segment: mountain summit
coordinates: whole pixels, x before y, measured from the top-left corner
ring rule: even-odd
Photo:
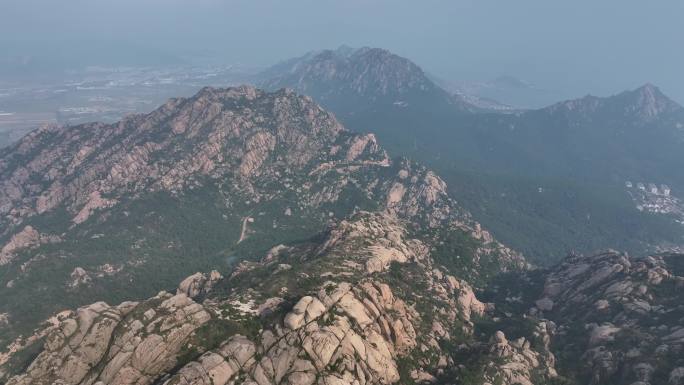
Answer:
[[[618,98],[624,98],[628,109],[626,112],[631,112],[636,115],[646,118],[651,118],[665,114],[683,110],[681,106],[662,93],[660,89],[649,83],[633,91],[628,91],[615,97]]]
[[[311,96],[327,107],[338,112],[354,112],[377,105],[392,105],[398,108],[409,106],[440,108],[447,106],[462,111],[468,111],[478,109],[460,97],[451,95],[433,83],[420,67],[409,60],[384,49],[367,47],[355,49],[344,46],[336,50],[326,50],[309,53],[301,57],[283,62],[262,73],[262,86],[267,89],[275,89],[289,87]]]
[[[610,115],[623,118],[631,118],[643,121],[648,121],[657,118],[684,111],[682,107],[668,97],[657,87],[649,83],[634,90],[626,91],[613,96],[603,98],[592,96],[587,96],[583,98],[562,102],[548,108],[548,110],[564,110],[570,112],[577,113],[579,117],[583,114],[597,114]]]

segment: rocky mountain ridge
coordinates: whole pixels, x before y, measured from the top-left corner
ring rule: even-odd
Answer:
[[[558,348],[569,350],[580,346],[584,351],[581,357],[581,373],[590,384],[616,383],[681,383],[684,362],[681,358],[684,345],[684,309],[682,305],[680,292],[684,285],[681,267],[684,260],[680,255],[661,257],[631,258],[627,255],[611,251],[591,258],[569,257],[546,277],[542,298],[537,300],[536,307],[547,316],[557,320],[561,335]],[[583,342],[574,346],[569,342],[580,329],[584,335]]]
[[[501,281],[493,285],[493,296],[481,296],[497,303],[499,311],[508,312],[511,317],[530,317],[547,320],[553,327],[551,346],[556,359],[556,370],[580,384],[681,384],[684,361],[681,354],[684,347],[683,331],[684,319],[681,290],[684,284],[684,256],[674,254],[643,257],[633,257],[611,249],[593,256],[570,255],[556,266],[513,278],[514,282]]]
[[[428,247],[423,240],[412,238],[405,231],[405,222],[388,213],[361,212],[331,229],[319,241],[277,246],[258,262],[244,261],[228,279],[196,274],[183,281],[176,295],[162,293],[142,303],[127,303],[114,307],[98,303],[61,316],[61,321],[49,331],[44,349],[24,373],[9,380],[8,384],[94,383],[115,384],[223,384],[232,383],[269,384],[390,384],[400,382],[431,382],[443,377],[468,376],[467,370],[452,371],[459,363],[456,354],[477,356],[486,362],[496,361],[497,365],[470,364],[469,370],[481,371],[484,380],[531,384],[533,377],[554,378],[553,356],[544,346],[521,339],[509,342],[500,331],[481,343],[473,339],[474,320],[484,316],[489,306],[479,301],[467,283],[450,275],[432,260]],[[542,322],[538,337],[542,338],[548,332]],[[197,291],[207,282],[213,282],[207,291]]]
[[[114,126],[97,124],[69,127],[50,127],[36,131],[5,152],[0,168],[3,183],[0,199],[4,223],[11,224],[21,223],[26,217],[50,211],[62,204],[78,214],[71,221],[78,223],[85,221],[93,210],[113,204],[113,199],[102,195],[120,196],[124,194],[163,190],[170,191],[186,188],[191,176],[214,176],[229,172],[247,180],[258,175],[265,160],[265,151],[287,151],[289,156],[280,159],[284,167],[298,167],[310,161],[312,154],[317,154],[323,145],[330,145],[343,129],[332,117],[311,103],[300,99],[289,99],[285,93],[265,99],[256,89],[244,87],[222,91],[206,88],[193,98],[172,100],[149,115],[132,117]],[[218,151],[237,138],[245,140],[242,152],[223,154]],[[248,132],[256,124],[273,127],[273,133]],[[260,108],[273,109],[274,121],[266,121]],[[47,187],[31,182],[30,177],[45,174],[43,181]],[[364,150],[363,146],[348,156],[350,162]],[[171,164],[156,159],[161,153],[173,160]],[[283,122],[289,122],[294,130],[284,131]],[[55,150],[44,146],[56,142],[61,145]],[[296,109],[296,116],[287,116],[290,108]],[[385,161],[381,153],[378,162]]]
[[[549,112],[564,111],[567,113],[576,112],[583,115],[592,114],[608,114],[631,117],[638,120],[647,121],[668,115],[684,113],[684,108],[668,97],[657,87],[652,84],[648,83],[634,90],[625,91],[619,94],[603,98],[590,95],[580,99],[570,100],[559,103],[542,110],[548,110]]]
[[[271,247],[320,236],[322,229],[332,225],[348,231],[345,219],[359,211],[382,212],[402,221],[398,231],[422,239],[426,248],[433,248],[437,258],[477,285],[499,272],[528,266],[523,257],[499,243],[448,196],[445,183],[433,172],[407,159],[391,160],[372,134],[352,134],[311,99],[286,90],[269,93],[249,87],[223,89],[205,88],[192,98],[173,99],[150,114],[133,116],[113,125],[95,123],[71,127],[49,127],[35,131],[0,154],[0,188],[3,264],[0,268],[0,295],[8,300],[0,304],[5,326],[0,332],[4,352],[27,352],[39,345],[44,334],[31,335],[33,326],[50,315],[97,301],[112,303],[147,297],[178,282],[191,273],[219,268],[226,274],[239,260],[258,261]],[[375,256],[363,268],[369,272],[385,270],[390,264],[414,259],[419,250],[379,246],[362,250]],[[249,268],[250,262],[235,269]]]

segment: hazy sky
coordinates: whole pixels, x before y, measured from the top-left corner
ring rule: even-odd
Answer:
[[[589,93],[605,95],[652,81],[678,101],[684,104],[684,1],[678,0],[393,0],[1,0],[0,8],[0,59],[8,59],[10,55],[47,55],[63,62],[85,54],[101,61],[144,61],[146,54],[167,60],[210,54],[226,62],[262,66],[315,49],[336,47],[340,45],[383,47],[410,58],[434,74],[454,80],[484,80],[503,75],[512,75],[546,87],[561,89],[570,95],[580,96]]]

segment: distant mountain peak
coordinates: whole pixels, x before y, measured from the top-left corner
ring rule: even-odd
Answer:
[[[577,99],[570,100],[558,103],[548,108],[551,111],[557,111],[561,110],[589,114],[601,111],[641,120],[650,120],[661,116],[665,114],[681,111],[682,107],[664,94],[658,87],[650,83],[646,84],[634,90],[627,91],[608,97],[599,97],[590,95]]]
[[[632,98],[633,98],[631,107],[633,111],[645,117],[654,117],[667,112],[671,112],[682,108],[679,105],[668,97],[657,87],[650,83],[648,83],[633,91],[628,91],[627,94],[631,94]]]
[[[408,59],[395,54],[386,49],[369,47],[355,48],[343,46],[336,49],[310,52],[301,57],[284,61],[261,73],[260,87],[272,90],[290,86],[301,93],[310,95],[323,104],[339,113],[341,109],[353,112],[366,109],[370,105],[379,103],[396,106],[405,106],[421,104],[468,111],[477,109],[461,97],[452,95],[435,84],[426,74],[422,68]]]

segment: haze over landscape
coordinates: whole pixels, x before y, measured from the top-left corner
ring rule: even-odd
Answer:
[[[684,98],[682,1],[489,1],[139,0],[6,0],[0,8],[0,385],[393,385],[684,385]]]
[[[412,59],[431,73],[450,81],[485,82],[505,75],[525,80],[550,93],[549,98],[563,99],[591,94],[605,96],[649,82],[659,85],[676,100],[684,101],[684,82],[680,74],[684,61],[684,54],[679,48],[684,42],[684,28],[681,24],[684,4],[676,0],[664,0],[648,4],[635,0],[579,1],[556,3],[541,0],[509,1],[435,1],[419,2],[382,0],[372,1],[353,0],[344,2],[301,0],[289,2],[270,0],[256,2],[212,0],[78,1],[7,0],[0,14],[0,46],[4,59],[33,58],[49,66],[134,65],[193,63],[209,60],[215,63],[265,67],[284,58],[312,50],[348,45],[382,47]]]

